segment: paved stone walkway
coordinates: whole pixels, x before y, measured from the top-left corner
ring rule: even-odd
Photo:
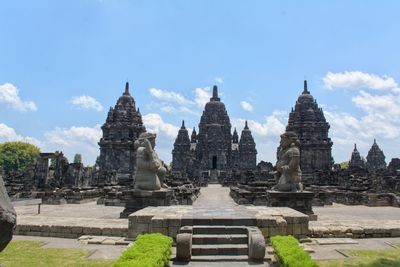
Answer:
[[[219,184],[209,184],[208,187],[201,188],[201,193],[199,197],[192,206],[195,208],[231,208],[239,206],[233,200],[229,195],[230,191],[229,187],[223,187]]]

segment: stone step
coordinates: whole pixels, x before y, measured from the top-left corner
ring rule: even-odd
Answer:
[[[220,262],[239,261],[248,261],[249,259],[247,255],[201,255],[197,256],[193,256],[191,257],[191,261],[206,262]]]
[[[193,225],[208,225],[208,226],[212,225],[219,226],[223,225],[226,226],[256,226],[258,221],[254,218],[248,217],[234,218],[236,219],[230,218],[215,218],[209,217],[211,218],[193,218]]]
[[[192,243],[195,244],[247,244],[248,242],[248,236],[245,234],[228,234],[230,235],[224,234],[225,235],[217,234],[201,234],[197,235],[193,235],[192,239]]]
[[[206,255],[248,255],[248,248],[247,244],[221,244],[215,245],[192,245],[192,254],[193,256]]]
[[[204,234],[246,234],[247,236],[247,228],[242,226],[235,226],[215,225],[194,225],[193,228],[193,235]]]

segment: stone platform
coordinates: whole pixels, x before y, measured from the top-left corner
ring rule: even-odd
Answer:
[[[134,239],[138,234],[147,233],[159,232],[175,238],[180,227],[184,226],[203,225],[247,226],[255,226],[259,227],[265,237],[276,235],[285,235],[289,234],[299,237],[304,237],[309,233],[308,224],[310,218],[306,215],[290,208],[280,207],[275,208],[255,206],[243,206],[212,208],[198,208],[191,206],[170,206],[168,207],[148,207],[134,213],[129,216],[129,224],[128,237]]]
[[[312,201],[315,193],[306,191],[300,192],[285,192],[269,190],[267,192],[267,206],[272,207],[289,207],[294,209],[302,213],[309,215],[311,220],[316,220],[317,218],[312,209]]]
[[[127,190],[122,192],[122,196],[125,201],[125,209],[120,214],[120,218],[126,218],[132,213],[149,206],[169,206],[174,204],[174,191],[169,189],[165,189],[150,191],[134,189],[135,190]]]

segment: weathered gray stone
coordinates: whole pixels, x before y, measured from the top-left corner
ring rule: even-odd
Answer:
[[[4,185],[3,179],[0,175],[0,253],[8,244],[12,238],[13,232],[16,226],[16,213],[12,205],[7,193],[6,189]]]
[[[182,260],[187,261],[191,259],[192,247],[192,234],[188,233],[181,233],[176,236],[176,257],[178,260]]]
[[[249,259],[258,260],[263,260],[265,256],[265,248],[266,246],[265,239],[262,233],[258,227],[248,227],[248,253]]]

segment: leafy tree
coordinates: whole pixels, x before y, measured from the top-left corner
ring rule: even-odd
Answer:
[[[347,161],[340,163],[340,168],[343,169],[348,169],[349,165],[349,162]]]
[[[3,168],[5,172],[16,171],[21,171],[34,162],[40,152],[40,149],[34,145],[24,142],[7,142],[0,144],[0,168]]]
[[[82,158],[81,154],[75,154],[74,158],[73,163],[81,163],[82,162]]]

